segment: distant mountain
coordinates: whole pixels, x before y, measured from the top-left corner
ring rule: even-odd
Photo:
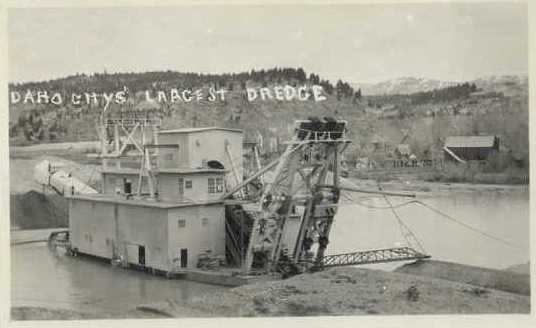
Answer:
[[[488,92],[499,92],[506,96],[524,95],[528,94],[528,75],[503,75],[501,76],[490,76],[477,79],[471,82],[475,83],[478,88]]]
[[[402,77],[373,84],[369,83],[356,83],[352,85],[354,89],[361,89],[363,95],[399,94],[410,94],[418,92],[429,91],[455,85],[457,84],[457,82],[443,81],[432,79],[412,77]]]
[[[489,76],[470,81],[443,81],[435,79],[412,77],[403,77],[389,80],[377,83],[353,83],[352,86],[355,89],[361,89],[363,95],[401,94],[402,95],[428,91],[439,89],[467,82],[471,83],[475,83],[478,88],[488,92],[500,92],[507,93],[526,90],[528,87],[528,79],[526,75],[504,75],[502,76]]]
[[[529,262],[521,264],[513,265],[505,269],[506,271],[510,271],[519,273],[524,274],[530,274],[530,262]]]

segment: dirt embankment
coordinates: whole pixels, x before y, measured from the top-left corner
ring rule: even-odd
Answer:
[[[481,287],[525,295],[530,295],[530,275],[503,270],[497,270],[471,266],[447,262],[428,260],[426,261],[419,261],[401,266],[395,270],[395,272],[441,279],[465,283]]]
[[[64,198],[49,191],[44,194],[45,189],[34,181],[33,174],[35,165],[44,160],[48,160],[62,169],[82,181],[87,183],[93,187],[97,187],[100,183],[100,168],[94,164],[79,164],[78,162],[64,158],[51,155],[46,155],[36,152],[31,152],[15,155],[11,148],[10,161],[10,221],[12,229],[34,229],[57,228],[67,227],[68,223],[68,201]],[[85,154],[75,153],[68,154],[73,160],[75,156],[85,156]]]
[[[10,195],[10,224],[12,228],[23,229],[40,229],[66,227],[68,226],[68,200],[61,196],[52,194],[45,194],[34,191],[30,191],[23,194],[14,194]]]
[[[321,272],[296,276],[287,280],[267,282],[239,287],[205,297],[196,298],[186,303],[179,303],[171,301],[141,306],[138,308],[173,317],[201,316],[291,316],[336,315],[391,314],[425,314],[530,313],[530,297],[469,284],[423,276],[375,270],[351,268],[335,268]]]

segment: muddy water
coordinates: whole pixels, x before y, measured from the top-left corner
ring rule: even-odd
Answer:
[[[140,304],[147,303],[169,299],[187,301],[190,297],[211,293],[225,287],[202,284],[188,281],[176,280],[170,280],[140,272],[111,267],[109,263],[103,263],[91,260],[61,256],[54,256],[48,249],[44,243],[11,246],[12,282],[11,292],[12,298],[12,306],[41,306],[90,312],[103,313],[121,313],[133,309]]]
[[[487,233],[513,243],[520,248],[513,247],[491,239],[453,222],[419,205],[411,205],[395,210],[405,223],[416,235],[427,252],[435,259],[491,268],[502,269],[515,264],[526,263],[529,259],[529,198],[527,189],[520,188],[506,191],[488,191],[480,193],[457,193],[453,192],[443,196],[420,198],[424,202],[460,221]],[[363,205],[353,205],[343,206],[337,216],[331,234],[331,242],[329,246],[329,253],[334,254],[359,250],[403,246],[408,245],[400,231],[399,224],[390,209],[372,209],[365,206],[382,207],[388,206],[384,199],[376,197],[363,197],[358,199]],[[407,201],[407,199],[388,197],[393,205]],[[393,267],[385,264],[383,268]]]
[[[12,305],[45,306],[95,312],[120,312],[131,309],[140,304],[168,299],[187,300],[192,297],[210,293],[225,288],[192,282],[166,279],[138,272],[113,268],[108,264],[76,258],[56,257],[49,252],[45,243],[12,246],[11,250],[12,262]],[[529,200],[527,190],[518,191],[452,194],[447,196],[423,198],[425,202],[465,223],[499,237],[516,243],[520,249],[510,247],[476,233],[449,221],[423,207],[413,205],[398,209],[397,213],[419,238],[426,250],[436,259],[499,269],[528,261],[529,255]],[[333,254],[357,250],[401,246],[406,244],[401,235],[397,221],[389,210],[371,209],[356,204],[341,207],[332,230],[329,252]],[[379,198],[358,198],[359,201],[369,206],[386,206],[385,200]],[[379,268],[388,269],[401,263],[379,266]],[[394,205],[404,200],[390,198]]]

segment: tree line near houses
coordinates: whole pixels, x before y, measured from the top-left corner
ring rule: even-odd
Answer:
[[[244,129],[247,137],[255,137],[258,131],[267,143],[271,139],[284,140],[290,136],[294,120],[315,116],[332,116],[348,120],[350,129],[349,134],[354,141],[348,152],[356,157],[373,157],[369,146],[373,138],[378,134],[395,146],[407,130],[413,131],[404,142],[410,144],[413,153],[421,158],[441,149],[441,143],[447,135],[500,134],[509,148],[528,158],[528,102],[525,88],[520,94],[511,95],[496,91],[503,89],[484,90],[474,82],[467,82],[440,89],[425,91],[404,95],[367,95],[353,88],[350,83],[339,80],[334,84],[314,73],[308,73],[301,68],[271,68],[239,73],[212,74],[188,73],[169,71],[137,73],[96,73],[92,75],[78,74],[61,79],[9,85],[10,91],[47,90],[66,94],[92,91],[98,93],[118,91],[126,85],[133,96],[146,90],[166,90],[170,88],[198,88],[205,87],[224,88],[228,90],[228,96],[224,102],[164,103],[148,107],[136,98],[129,106],[164,118],[163,128],[216,125]],[[30,143],[87,140],[96,140],[95,122],[103,107],[88,105],[16,104],[10,106],[10,141],[12,145],[21,145]],[[245,87],[267,87],[287,84],[292,86],[303,85],[322,85],[327,99],[320,102],[271,101],[261,102],[246,102],[243,95]],[[110,113],[120,110],[120,106],[112,106]],[[519,89],[519,85],[504,85],[508,88]]]

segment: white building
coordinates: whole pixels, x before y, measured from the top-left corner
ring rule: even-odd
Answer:
[[[222,128],[197,128],[160,131],[158,135],[158,145],[152,145],[157,151],[154,186],[156,193],[155,197],[148,197],[148,177],[142,176],[141,194],[136,194],[140,173],[139,169],[116,166],[103,168],[103,191],[98,194],[69,196],[69,225],[71,248],[78,253],[108,259],[112,259],[143,268],[164,272],[180,269],[196,268],[199,256],[207,252],[216,255],[225,255],[225,209],[221,197],[227,189],[242,181],[242,131]]]

